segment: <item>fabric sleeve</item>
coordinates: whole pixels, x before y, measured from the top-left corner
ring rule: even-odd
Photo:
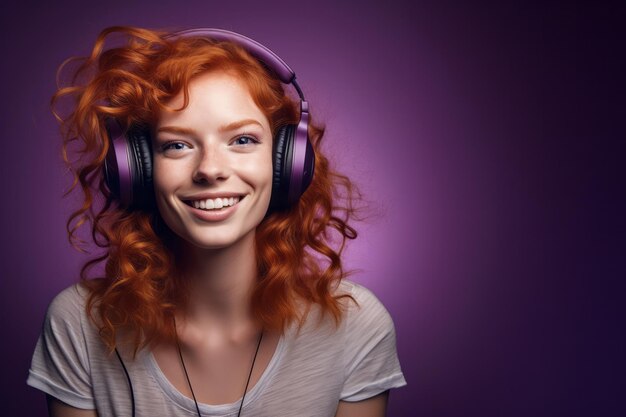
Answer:
[[[368,290],[353,283],[352,294],[359,306],[351,306],[345,323],[347,337],[344,350],[346,371],[345,381],[340,396],[340,400],[352,402],[367,399],[393,388],[404,386],[406,382],[401,370],[396,349],[396,339],[394,325],[391,317],[380,301]]]
[[[77,286],[73,286],[58,294],[50,305],[45,318],[42,331],[36,345],[29,372],[27,384],[44,392],[74,407],[84,409],[95,409],[90,374],[90,368],[87,356],[85,335],[83,330],[84,302]]]

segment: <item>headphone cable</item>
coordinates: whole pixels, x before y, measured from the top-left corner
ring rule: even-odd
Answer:
[[[131,399],[132,407],[132,417],[135,417],[135,401],[133,388],[131,380],[129,374],[125,365],[117,348],[116,346],[115,351],[115,352],[122,366],[124,372],[127,378],[130,390]]]

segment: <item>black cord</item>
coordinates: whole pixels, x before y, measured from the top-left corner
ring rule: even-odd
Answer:
[[[178,337],[176,337],[176,341],[179,355],[183,368],[193,399],[199,417],[202,417],[200,412],[198,403],[189,378],[183,358]]]
[[[240,416],[247,391],[256,360],[259,350],[263,336],[263,329],[260,334],[259,338],[255,352],[250,370],[246,383],[237,416],[238,417]],[[176,341],[179,355],[186,379],[192,395],[198,416],[198,417],[202,417],[196,397],[186,369],[185,363],[182,354],[182,352],[178,338],[176,336]]]
[[[263,332],[262,330],[259,339],[253,359],[252,364],[247,380],[240,406],[237,416],[239,417],[241,414],[242,409],[244,401],[248,388],[251,377],[256,359],[261,343],[263,336]]]
[[[117,348],[115,348],[115,352],[122,366],[124,372],[127,378],[130,390],[131,401],[132,405],[132,417],[135,417],[135,404],[134,393],[132,383],[129,374],[125,365]]]

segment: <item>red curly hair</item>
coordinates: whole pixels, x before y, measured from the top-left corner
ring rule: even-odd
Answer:
[[[185,302],[186,284],[177,272],[172,249],[173,234],[164,225],[157,210],[127,210],[120,206],[104,183],[103,165],[109,146],[105,124],[106,118],[113,117],[126,129],[134,125],[154,126],[161,111],[167,108],[165,103],[182,92],[184,96],[183,110],[189,103],[189,82],[199,75],[211,71],[226,71],[238,77],[246,84],[253,99],[270,122],[272,133],[285,124],[297,122],[299,106],[285,94],[282,84],[275,75],[241,47],[231,42],[219,42],[199,37],[170,37],[167,33],[128,27],[112,27],[101,31],[89,56],[81,59],[69,86],[59,88],[52,99],[52,110],[60,123],[63,137],[63,157],[74,175],[74,181],[68,192],[78,188],[83,192],[82,206],[72,213],[67,223],[69,239],[79,250],[84,242],[76,235],[81,225],[91,223],[91,238],[104,252],[85,264],[81,271],[81,280],[89,291],[87,310],[111,352],[122,334],[129,337],[136,351],[154,342],[174,338],[172,316]],[[339,324],[342,316],[341,295],[334,295],[335,285],[346,276],[340,257],[347,239],[353,239],[358,235],[349,222],[355,213],[353,202],[356,191],[349,179],[332,171],[320,148],[324,129],[310,124],[309,135],[316,153],[314,178],[297,205],[287,210],[268,215],[256,229],[258,278],[251,300],[253,314],[264,328],[282,331],[293,321],[301,322],[314,303]],[[88,279],[88,270],[105,261],[104,277]],[[105,49],[104,45],[111,35],[123,36],[123,45]],[[73,99],[68,115],[60,116],[61,99]],[[77,150],[73,149],[76,143],[83,145]]]

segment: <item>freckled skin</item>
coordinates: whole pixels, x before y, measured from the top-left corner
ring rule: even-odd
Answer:
[[[272,182],[272,140],[269,122],[254,102],[245,85],[235,77],[221,72],[212,72],[199,77],[190,83],[190,99],[188,107],[179,112],[163,112],[160,116],[153,141],[154,157],[154,186],[158,208],[165,222],[176,234],[189,243],[200,248],[213,249],[225,248],[252,234],[264,217],[270,201]],[[210,222],[199,219],[192,214],[183,198],[197,195],[204,192],[229,192],[244,195],[233,215],[222,221]],[[220,128],[241,120],[249,120],[259,122],[224,131]],[[181,94],[167,104],[176,109],[182,104],[183,98]],[[185,134],[174,130],[158,131],[168,127],[185,128]]]

